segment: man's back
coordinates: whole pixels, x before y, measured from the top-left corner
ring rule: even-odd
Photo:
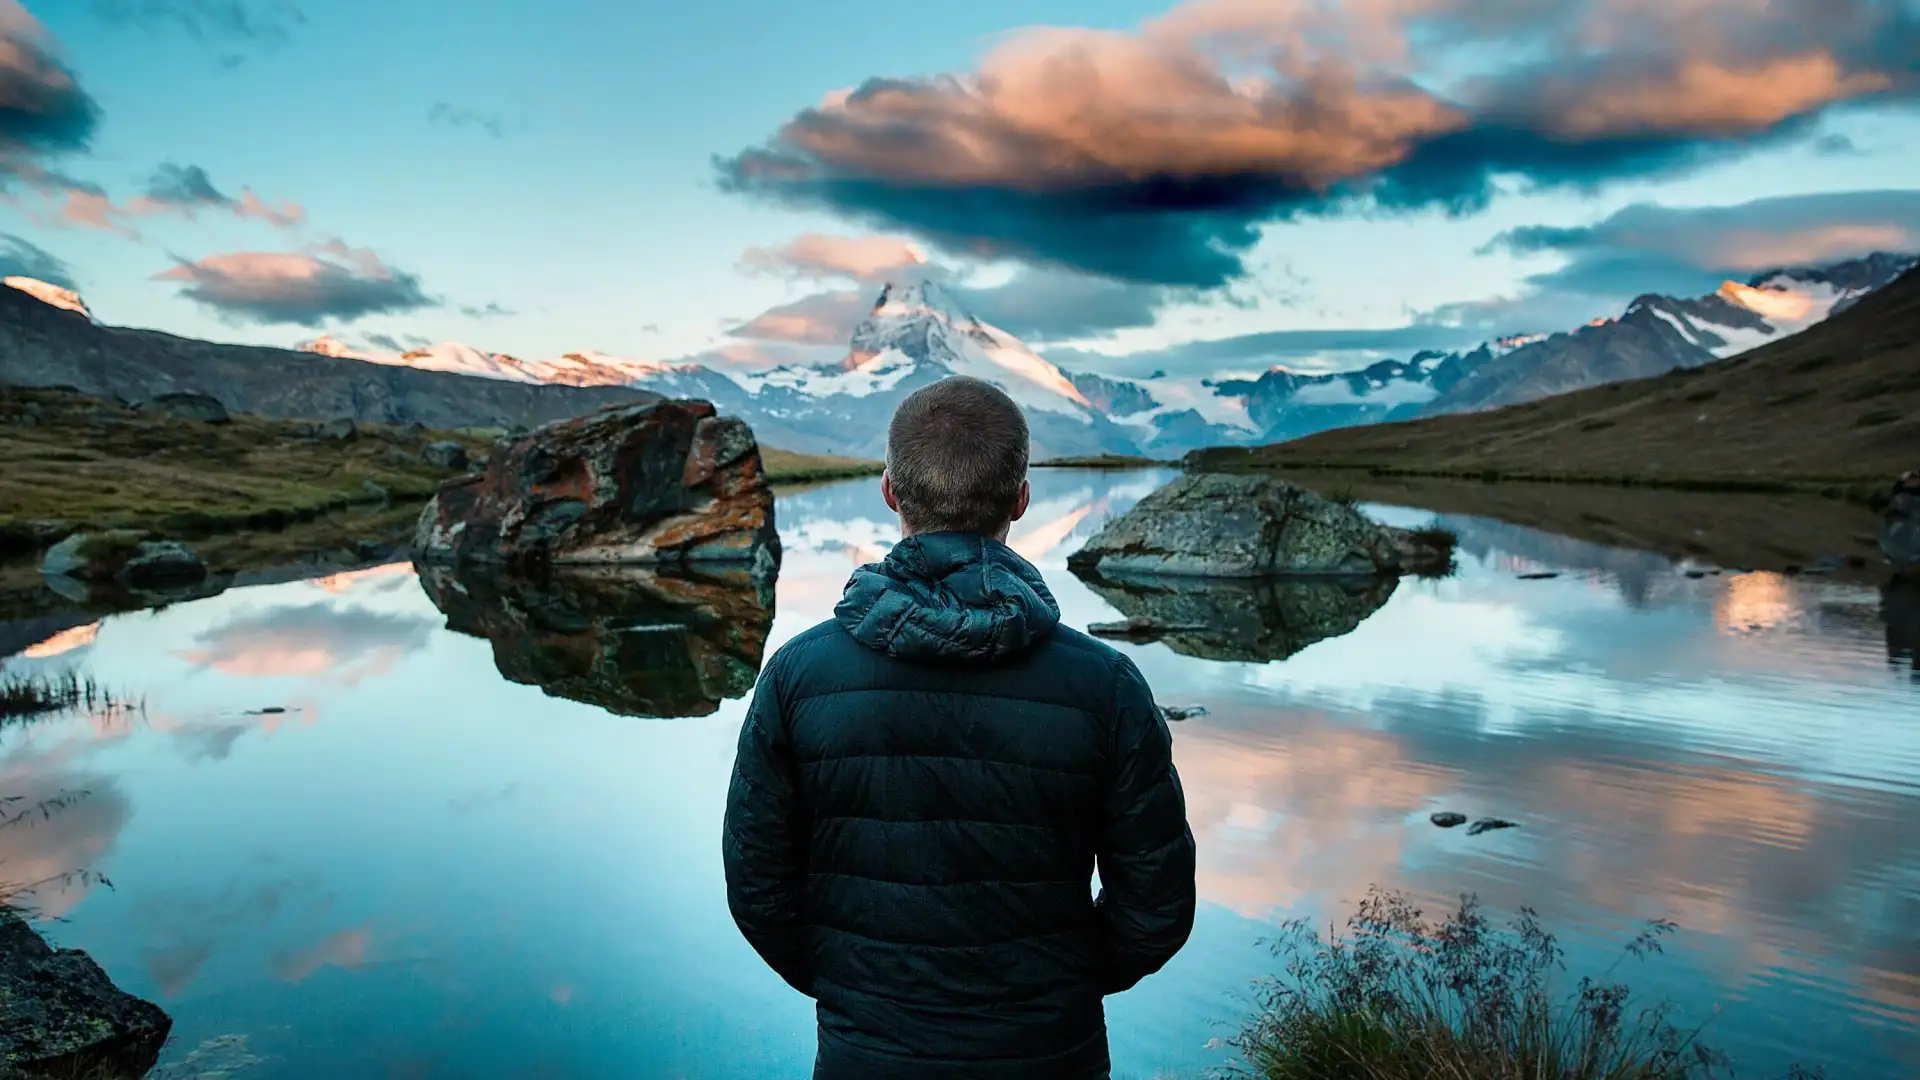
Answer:
[[[818,999],[821,1029],[818,1077],[1097,1077],[1107,1069],[1102,999],[1158,969],[1185,941],[1193,916],[1193,849],[1167,731],[1136,668],[1120,654],[1058,624],[1058,611],[1036,572],[1007,547],[979,535],[939,533],[908,538],[883,563],[857,572],[833,620],[797,637],[769,663],[743,733],[725,834],[730,903],[747,938],[789,982]],[[1106,894],[1096,906],[1089,883],[1097,861]]]

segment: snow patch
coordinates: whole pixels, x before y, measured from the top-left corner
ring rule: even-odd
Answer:
[[[73,290],[52,284],[39,279],[25,276],[10,276],[0,279],[1,284],[25,293],[51,306],[80,314],[91,321],[93,317],[78,293]]]

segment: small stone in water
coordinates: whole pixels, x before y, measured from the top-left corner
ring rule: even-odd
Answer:
[[[1686,570],[1685,577],[1692,579],[1700,579],[1705,577],[1707,572],[1702,570]]]
[[[247,715],[278,715],[286,713],[288,710],[284,707],[272,706],[250,711]]]
[[[1430,816],[1430,820],[1434,825],[1446,829],[1454,828],[1467,822],[1467,816],[1458,812],[1444,811],[1434,813]]]
[[[1558,572],[1539,572],[1537,573],[1528,573],[1518,575],[1518,579],[1524,581],[1547,580],[1554,579],[1560,576]]]
[[[1478,835],[1484,832],[1518,827],[1516,823],[1497,818],[1487,817],[1474,822],[1468,829],[1468,835]]]
[[[1161,713],[1168,722],[1179,722],[1208,715],[1209,711],[1206,707],[1199,705],[1190,706],[1159,706]]]

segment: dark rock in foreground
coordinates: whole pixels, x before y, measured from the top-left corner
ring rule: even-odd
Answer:
[[[1467,816],[1457,812],[1443,811],[1430,814],[1430,820],[1435,826],[1445,829],[1452,829],[1464,824],[1468,821]]]
[[[743,421],[717,416],[711,404],[695,401],[665,401],[617,408],[550,425],[497,446],[482,474],[447,482],[423,512],[415,541],[416,558],[429,562],[523,567],[578,565],[683,565],[712,562],[738,564],[764,572],[778,565],[780,549],[774,523],[774,498],[763,473],[757,442]]]
[[[1379,576],[1447,566],[1452,553],[1425,542],[1417,534],[1380,525],[1352,508],[1283,480],[1265,475],[1200,473],[1183,476],[1150,495],[1107,526],[1067,562],[1071,569],[1109,574],[1241,578],[1284,576]]]
[[[1284,659],[1313,644],[1349,633],[1385,604],[1397,586],[1397,578],[1258,579],[1246,580],[1154,576],[1137,578],[1081,573],[1082,580],[1131,621],[1139,620],[1168,629],[1158,638],[1176,653],[1208,660],[1262,662]]]
[[[52,949],[21,917],[0,906],[0,1076],[34,1080],[74,1077],[141,1077],[154,1067],[171,1028],[171,1020],[155,1005],[120,991],[86,952]]]
[[[1920,469],[1906,473],[1896,482],[1885,510],[1878,545],[1896,570],[1902,573],[1920,573]]]
[[[722,701],[750,692],[763,659],[774,610],[772,582],[744,571],[705,573],[654,572],[643,569],[577,569],[527,576],[420,566],[421,584],[454,631],[490,640],[499,673],[514,683],[539,686],[552,695],[591,704],[620,715],[672,717],[711,715]]]

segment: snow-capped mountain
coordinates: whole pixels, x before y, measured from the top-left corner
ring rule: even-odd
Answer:
[[[1334,428],[1515,403],[1619,379],[1646,377],[1728,356],[1797,332],[1844,308],[1920,261],[1908,256],[1877,255],[1821,267],[1772,271],[1697,298],[1642,295],[1617,318],[1601,319],[1567,333],[1504,336],[1455,353],[1430,351],[1341,373],[1302,373],[1277,364],[1253,373],[1204,377],[1157,373],[1143,378],[1061,370],[1009,333],[970,315],[936,284],[912,280],[887,284],[839,364],[751,370],[694,363],[631,360],[589,350],[532,362],[451,342],[396,354],[359,349],[328,337],[300,346],[325,355],[516,382],[595,387],[635,387],[671,396],[702,398],[748,421],[768,444],[799,451],[881,457],[888,418],[904,395],[948,375],[971,375],[999,384],[1021,405],[1029,418],[1036,459],[1109,453],[1173,457],[1203,446],[1282,441]]]
[[[28,294],[51,306],[79,314],[93,322],[93,317],[78,293],[73,290],[52,284],[39,279],[25,276],[10,276],[0,279],[0,284]]]
[[[1728,281],[1712,294],[1689,299],[1647,294],[1634,300],[1621,316],[1541,339],[1506,355],[1463,367],[1462,375],[1424,410],[1428,413],[1468,411],[1508,405],[1624,379],[1643,378],[1732,356],[1800,332],[1897,278],[1920,261],[1915,256],[1880,254],[1817,267],[1767,271],[1744,283]]]

